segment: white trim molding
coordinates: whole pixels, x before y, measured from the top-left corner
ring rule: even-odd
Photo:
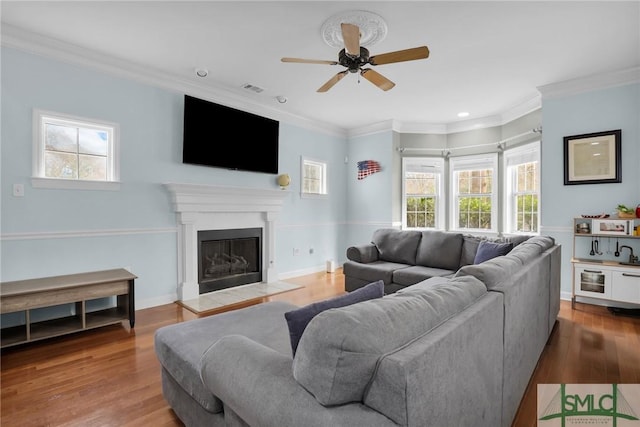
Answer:
[[[263,228],[263,281],[269,282],[278,281],[275,251],[275,223],[283,206],[284,201],[292,193],[280,190],[192,184],[167,183],[165,185],[171,196],[178,223],[178,296],[181,301],[199,297],[198,270],[198,230],[215,230],[237,228]]]
[[[566,96],[575,95],[581,93],[631,84],[640,83],[640,66],[634,68],[602,74],[589,76],[545,85],[538,87],[544,99],[549,99]]]

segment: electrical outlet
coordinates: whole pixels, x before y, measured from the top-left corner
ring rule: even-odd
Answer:
[[[22,184],[13,184],[13,196],[18,197],[23,197],[24,195],[24,185]]]
[[[293,248],[293,256],[299,256],[300,254],[300,249],[298,248]]]

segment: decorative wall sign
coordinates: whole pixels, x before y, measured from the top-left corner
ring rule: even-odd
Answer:
[[[621,129],[609,131],[564,137],[564,185],[583,184],[621,183]]]
[[[357,162],[358,173],[357,180],[361,180],[368,176],[381,170],[380,164],[376,161],[372,160],[365,160]]]

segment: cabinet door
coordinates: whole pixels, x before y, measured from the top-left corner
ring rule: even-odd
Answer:
[[[605,299],[611,299],[611,271],[599,268],[596,266],[591,266],[587,267],[575,267],[575,282],[574,287],[576,295]]]
[[[611,297],[615,300],[636,303],[640,303],[640,270],[638,273],[629,271],[614,271],[612,274],[612,293]]]

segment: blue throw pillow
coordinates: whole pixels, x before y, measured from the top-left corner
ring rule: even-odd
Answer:
[[[295,356],[298,344],[307,325],[316,315],[328,309],[347,306],[359,302],[379,298],[384,295],[384,284],[381,279],[351,292],[350,293],[318,302],[284,313],[288,325],[291,345],[293,354]]]
[[[500,243],[485,241],[481,241],[478,247],[474,260],[474,264],[479,264],[490,259],[507,254],[511,251],[513,247],[513,243],[510,242],[506,243]]]

